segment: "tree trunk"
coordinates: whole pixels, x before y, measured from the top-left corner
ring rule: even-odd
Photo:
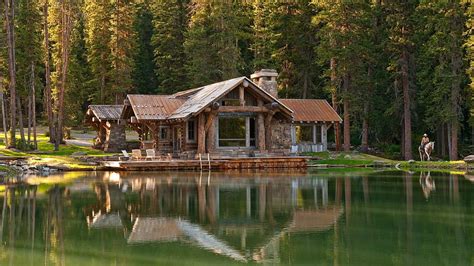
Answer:
[[[44,100],[44,109],[46,109],[49,132],[49,142],[54,143],[55,134],[54,129],[54,125],[52,103],[51,79],[50,64],[50,54],[51,54],[49,42],[49,36],[48,13],[48,7],[50,1],[46,0],[44,6],[44,44],[46,53],[45,56],[45,77]]]
[[[459,124],[457,120],[453,120],[451,123],[450,129],[451,131],[450,138],[451,136],[450,143],[451,141],[449,156],[450,160],[453,161],[458,160],[458,132]]]
[[[404,159],[409,160],[413,159],[412,150],[412,142],[411,119],[411,107],[410,93],[409,76],[409,70],[408,65],[409,55],[406,49],[402,53],[402,59],[401,57],[402,67],[402,77],[403,99],[403,107],[404,129]]]
[[[343,130],[344,140],[344,151],[348,152],[349,151],[350,151],[351,144],[350,139],[350,121],[349,98],[348,94],[350,89],[350,79],[349,74],[345,74],[343,78],[343,83],[344,93],[343,102],[344,112],[343,117],[344,115],[344,122],[343,120],[344,126]]]
[[[309,71],[305,70],[303,76],[304,81],[303,82],[303,97],[301,98],[306,99],[308,95],[308,72]]]
[[[31,112],[32,114],[31,107],[31,95],[29,94],[27,98],[27,103],[28,101],[27,108],[28,108],[27,113],[27,143],[30,144],[31,142]]]
[[[3,77],[0,76],[0,97],[2,112],[2,117],[4,136],[4,141],[6,148],[7,146],[8,139],[7,124],[7,118],[5,109],[5,102],[3,90],[3,85],[2,83]]]
[[[72,16],[70,8],[67,7],[66,1],[62,0],[61,3],[62,8],[61,9],[61,54],[60,77],[60,83],[58,87],[57,108],[56,132],[55,147],[55,151],[59,150],[59,144],[63,142],[64,135],[63,131],[64,123],[64,94],[66,86],[67,70],[68,72],[69,54],[70,34],[72,27]]]
[[[446,146],[447,141],[446,132],[446,124],[442,124],[441,127],[441,140],[440,144],[441,150],[441,155],[443,158],[446,157]]]
[[[23,143],[25,143],[25,137],[24,128],[22,108],[20,97],[16,97],[18,115],[19,127],[20,135],[22,144]]]
[[[361,149],[363,152],[367,152],[368,150],[368,134],[369,128],[368,119],[368,115],[366,112],[368,104],[366,102],[364,105],[364,115],[362,123],[362,136],[361,145]]]
[[[332,88],[331,92],[332,102],[332,106],[336,113],[338,113],[337,92],[337,88],[336,79],[337,81],[336,72],[336,60],[335,58],[331,58],[330,62],[331,74],[331,84]],[[340,151],[341,147],[340,134],[340,122],[339,124],[338,122],[334,124],[335,137],[336,151]]]
[[[32,64],[32,80],[31,87],[32,93],[31,91],[32,107],[31,105],[32,111],[32,118],[33,136],[33,145],[35,150],[37,150],[37,138],[36,119],[36,99],[35,80],[35,69],[33,61]]]
[[[8,57],[9,78],[10,104],[10,135],[9,148],[16,148],[16,70],[15,63],[16,65],[15,52],[14,27],[14,0],[4,0],[5,6],[5,16],[7,35]]]

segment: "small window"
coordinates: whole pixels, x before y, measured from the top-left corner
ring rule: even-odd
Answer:
[[[316,144],[321,144],[322,142],[322,136],[321,125],[316,125],[315,128],[316,132],[315,133],[316,140],[315,141]]]
[[[169,127],[160,127],[160,139],[168,139],[169,137]]]
[[[194,119],[193,120],[189,120],[187,123],[187,141],[190,142],[195,142],[196,140],[196,123]]]

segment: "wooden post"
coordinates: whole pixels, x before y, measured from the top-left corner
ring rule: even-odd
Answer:
[[[208,115],[206,123],[205,130],[207,133],[207,152],[209,153],[215,150],[215,143],[216,142],[215,137],[216,136],[215,133],[216,130],[215,125],[215,118],[217,117],[217,113],[215,112],[210,112]]]
[[[205,116],[202,112],[198,117],[198,144],[197,151],[198,155],[200,152],[201,154],[205,153],[205,138],[206,140],[205,131]]]
[[[245,87],[241,86],[239,88],[239,98],[240,106],[245,106],[245,97],[244,88]]]
[[[261,113],[260,112],[257,116],[257,133],[258,135],[257,139],[258,143],[257,144],[259,151],[265,151],[266,147],[265,142],[266,141],[265,138],[266,133],[265,132],[265,122],[264,115]]]

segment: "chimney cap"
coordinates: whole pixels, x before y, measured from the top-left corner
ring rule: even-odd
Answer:
[[[257,71],[251,75],[251,79],[256,79],[262,77],[277,77],[278,75],[277,71],[274,69],[262,69],[258,71]]]

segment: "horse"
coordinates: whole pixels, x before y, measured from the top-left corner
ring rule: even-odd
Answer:
[[[420,160],[423,161],[425,160],[425,155],[426,157],[429,162],[431,158],[430,156],[432,152],[434,149],[434,142],[428,142],[424,147],[424,149],[423,150],[423,146],[419,146],[419,148]]]

